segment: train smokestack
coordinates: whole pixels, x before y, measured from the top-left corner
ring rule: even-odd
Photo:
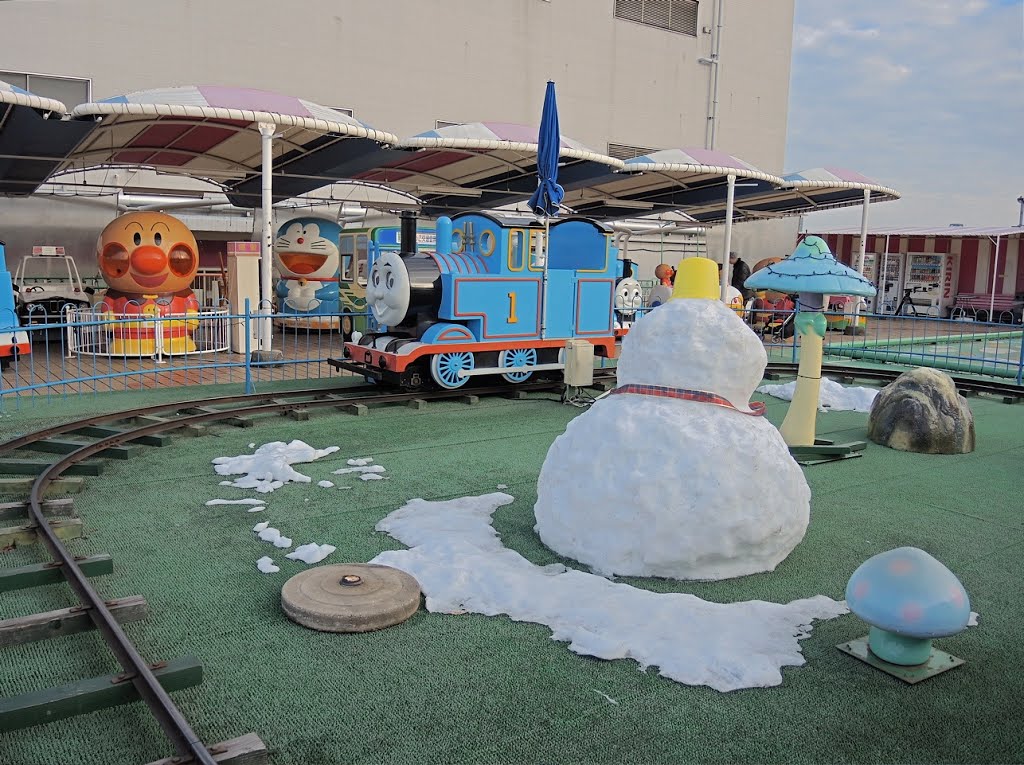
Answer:
[[[417,224],[417,213],[413,211],[404,210],[400,212],[400,256],[416,254],[417,250],[416,236]]]

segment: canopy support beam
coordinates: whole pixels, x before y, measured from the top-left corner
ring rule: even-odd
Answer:
[[[871,193],[869,189],[863,189],[864,196],[862,210],[862,215],[860,237],[858,257],[856,267],[857,272],[864,276],[864,267],[866,255],[866,241],[868,229],[868,218],[870,199]],[[852,333],[856,335],[859,324],[860,312],[862,302],[862,298],[856,298],[853,314]],[[876,256],[876,269],[881,266]],[[876,277],[875,282],[879,282],[879,276],[876,272]]]
[[[727,199],[721,275],[721,299],[723,303],[729,304],[728,290],[731,280],[729,257],[732,231],[735,193],[735,188],[737,176],[730,173],[727,177]]]
[[[262,184],[262,204],[263,226],[260,265],[260,301],[258,313],[263,314],[266,318],[259,323],[259,347],[262,352],[271,351],[272,333],[272,269],[273,243],[272,156],[273,139],[277,126],[272,123],[259,123],[259,129],[261,136],[262,160],[261,172]]]

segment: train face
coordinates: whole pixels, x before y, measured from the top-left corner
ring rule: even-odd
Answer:
[[[523,382],[537,372],[554,372],[562,368],[562,352],[569,338],[587,338],[600,356],[616,356],[615,337],[623,332],[614,312],[617,275],[621,270],[609,228],[587,219],[568,219],[552,225],[546,246],[543,228],[532,218],[499,218],[476,212],[438,220],[437,250],[416,255],[387,252],[375,259],[366,280],[367,301],[379,328],[345,345],[345,358],[331,363],[375,379],[415,388],[429,381],[445,389],[459,388],[477,375],[498,375],[510,382]],[[622,316],[634,316],[643,294],[634,279],[623,279],[628,283],[621,307]]]
[[[15,303],[12,278],[6,264],[5,244],[0,241],[0,368],[20,356],[31,352],[31,343],[27,332],[21,329]]]

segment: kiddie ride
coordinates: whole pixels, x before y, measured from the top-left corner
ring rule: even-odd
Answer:
[[[585,218],[571,218],[552,223],[546,245],[544,227],[531,217],[498,217],[479,212],[438,218],[436,252],[384,252],[372,263],[366,282],[366,295],[377,329],[345,344],[343,359],[330,359],[330,365],[412,390],[430,382],[444,389],[458,389],[477,376],[492,375],[520,384],[535,374],[564,369],[567,340],[587,340],[579,346],[605,358],[617,357],[616,340],[625,334],[642,302],[642,292],[627,262],[618,259],[610,228]],[[402,242],[414,241],[415,217],[404,215]]]
[[[7,269],[4,243],[0,241],[0,369],[16,360],[18,356],[31,353],[31,345],[27,332],[21,329],[15,306],[14,291],[10,272]]]
[[[89,289],[84,287],[76,265],[72,257],[65,254],[65,248],[61,246],[33,246],[31,255],[25,256],[19,264],[13,280],[17,293],[17,310],[23,325],[51,323],[60,323],[65,307],[80,308],[89,306]]]

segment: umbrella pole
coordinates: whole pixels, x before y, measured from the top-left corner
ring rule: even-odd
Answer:
[[[728,304],[728,287],[731,283],[729,261],[731,242],[736,176],[731,174],[727,176],[727,200],[721,276],[721,302]]]
[[[545,224],[544,236],[541,245],[541,252],[544,257],[542,279],[542,306],[541,329],[540,336],[543,341],[547,335],[546,328],[548,305],[548,273],[549,251],[550,216],[545,216],[544,222]]]
[[[864,189],[864,196],[857,267],[857,272],[864,276],[864,266],[866,254],[866,243],[868,227],[868,215],[870,199],[870,190]],[[849,334],[856,335],[858,330],[861,304],[861,299],[857,298],[854,306],[852,326]]]
[[[999,261],[999,251],[1001,235],[997,235],[995,239],[994,246],[993,262],[992,283],[990,299],[990,308],[988,320],[991,323],[995,321],[994,314],[994,302]]]

